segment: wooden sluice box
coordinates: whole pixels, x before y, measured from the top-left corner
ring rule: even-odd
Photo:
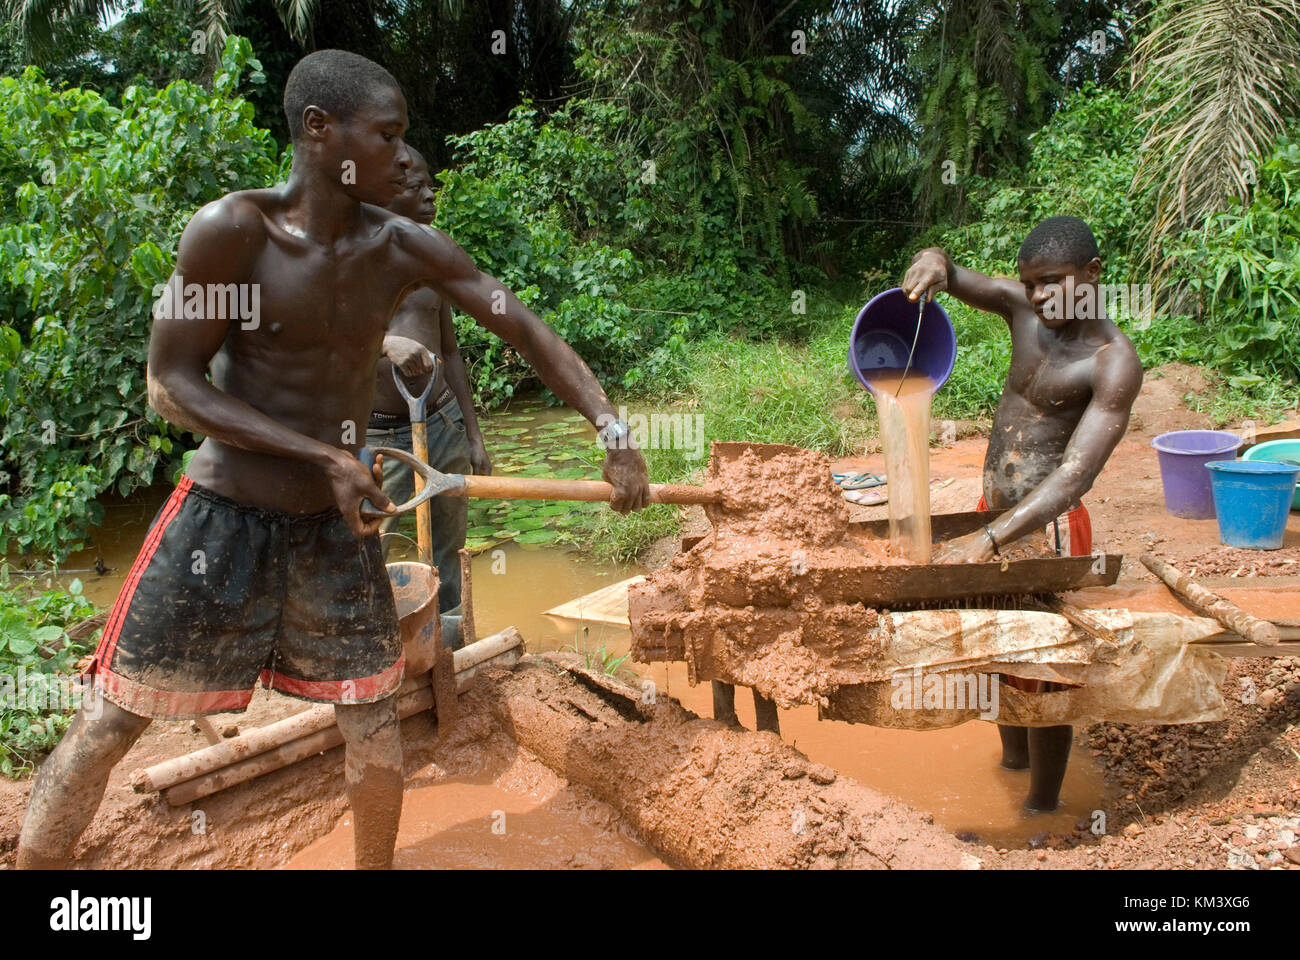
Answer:
[[[684,554],[628,591],[633,658],[640,662],[685,661],[691,680],[746,686],[779,706],[816,705],[822,718],[914,729],[942,728],[978,718],[1019,725],[1044,726],[1095,719],[1165,723],[1205,722],[1225,716],[1220,688],[1227,662],[1199,641],[1222,635],[1223,628],[1209,618],[1123,609],[1077,610],[1058,600],[1061,593],[1116,584],[1123,557],[1113,554],[1072,557],[1045,556],[970,564],[872,563],[868,554],[857,562],[811,550],[792,568],[788,554],[756,555],[714,547],[714,534],[683,540]],[[899,696],[900,687],[939,674],[949,692],[996,680],[998,707],[996,718],[978,703],[945,702],[930,708]],[[976,531],[1000,515],[996,510],[934,515],[931,537],[939,543]],[[888,521],[850,524],[851,539],[876,546],[888,536]],[[1004,681],[1009,677],[1053,683],[1052,692],[1027,692]]]

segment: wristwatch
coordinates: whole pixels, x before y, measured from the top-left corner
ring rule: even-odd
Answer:
[[[597,431],[597,438],[607,450],[631,447],[630,434],[630,428],[626,421],[620,419],[616,419]]]

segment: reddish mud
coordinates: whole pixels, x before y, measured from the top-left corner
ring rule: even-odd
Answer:
[[[526,659],[509,672],[495,670],[479,692],[514,739],[572,782],[580,782],[620,811],[641,838],[678,865],[696,868],[950,868],[978,866],[955,839],[926,816],[809,760],[772,734],[750,732],[696,717],[667,696],[648,698],[639,689],[582,669],[575,658],[550,656]]]

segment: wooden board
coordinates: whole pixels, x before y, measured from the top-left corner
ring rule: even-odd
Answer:
[[[931,540],[936,544],[963,536],[976,530],[1002,516],[1005,511],[987,510],[939,514],[933,514],[931,518]],[[849,525],[852,530],[866,533],[874,537],[887,538],[889,534],[889,521],[885,519],[873,520],[851,521]],[[682,551],[688,551],[704,539],[705,535],[682,536]]]
[[[630,626],[628,608],[628,593],[631,586],[644,580],[644,576],[638,575],[602,588],[586,595],[544,611],[546,615],[588,622],[595,622],[624,627]]]

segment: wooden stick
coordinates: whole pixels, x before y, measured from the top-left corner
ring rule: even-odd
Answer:
[[[336,747],[343,743],[343,736],[336,724],[241,762],[221,768],[164,790],[163,795],[171,806],[180,806]],[[433,704],[433,690],[427,686],[401,698],[398,703],[398,717],[402,720],[415,713],[428,710]]]
[[[1214,620],[1241,635],[1251,642],[1261,645],[1274,646],[1280,642],[1280,635],[1277,627],[1273,624],[1250,615],[1228,600],[1210,591],[1180,570],[1149,553],[1140,556],[1142,563],[1168,586],[1181,600],[1198,613]]]
[[[602,481],[472,475],[464,477],[464,486],[447,490],[445,495],[495,499],[531,499],[609,502],[613,487]],[[720,492],[692,485],[649,484],[650,503],[706,504],[722,502]]]
[[[146,793],[160,791],[211,772],[251,758],[330,727],[335,723],[333,705],[323,704],[264,727],[251,730],[203,749],[136,771],[131,780],[135,792]],[[524,638],[515,627],[509,628],[455,652],[452,656],[456,675],[521,644]],[[398,691],[399,696],[429,684],[428,675],[408,679]]]
[[[1069,622],[1095,639],[1112,644],[1120,644],[1120,638],[1111,630],[1095,620],[1085,611],[1053,594],[1038,598],[1039,604],[1048,610],[1062,616]]]
[[[733,684],[714,680],[712,684],[713,707],[714,719],[729,725],[738,725],[738,720],[734,706],[735,688]]]
[[[761,695],[756,689],[752,690],[756,719],[756,731],[769,731],[780,735],[779,718],[775,702]]]
[[[477,639],[474,617],[472,590],[472,556],[468,550],[463,548],[458,551],[461,573],[461,634],[462,646],[472,645]]]
[[[426,564],[432,565],[432,540],[431,507],[427,501],[417,506],[417,548],[420,561]],[[412,454],[423,463],[428,464],[427,425],[424,415],[423,405],[421,401],[420,418],[412,418],[411,426]],[[425,486],[424,481],[419,471],[412,471],[414,480],[414,492],[417,496]]]
[[[163,795],[171,806],[180,806],[332,749],[343,743],[343,737],[336,724],[315,733],[287,743],[257,756],[213,771],[162,791]],[[398,715],[401,720],[434,707],[435,696],[427,674],[420,678],[424,684],[398,700]],[[518,661],[520,653],[519,646],[503,649],[495,655],[468,668],[456,677],[457,692],[468,690],[473,674],[492,665],[507,665]]]
[[[223,739],[213,726],[210,720],[206,717],[199,717],[194,720],[194,724],[210,745],[220,743]]]

